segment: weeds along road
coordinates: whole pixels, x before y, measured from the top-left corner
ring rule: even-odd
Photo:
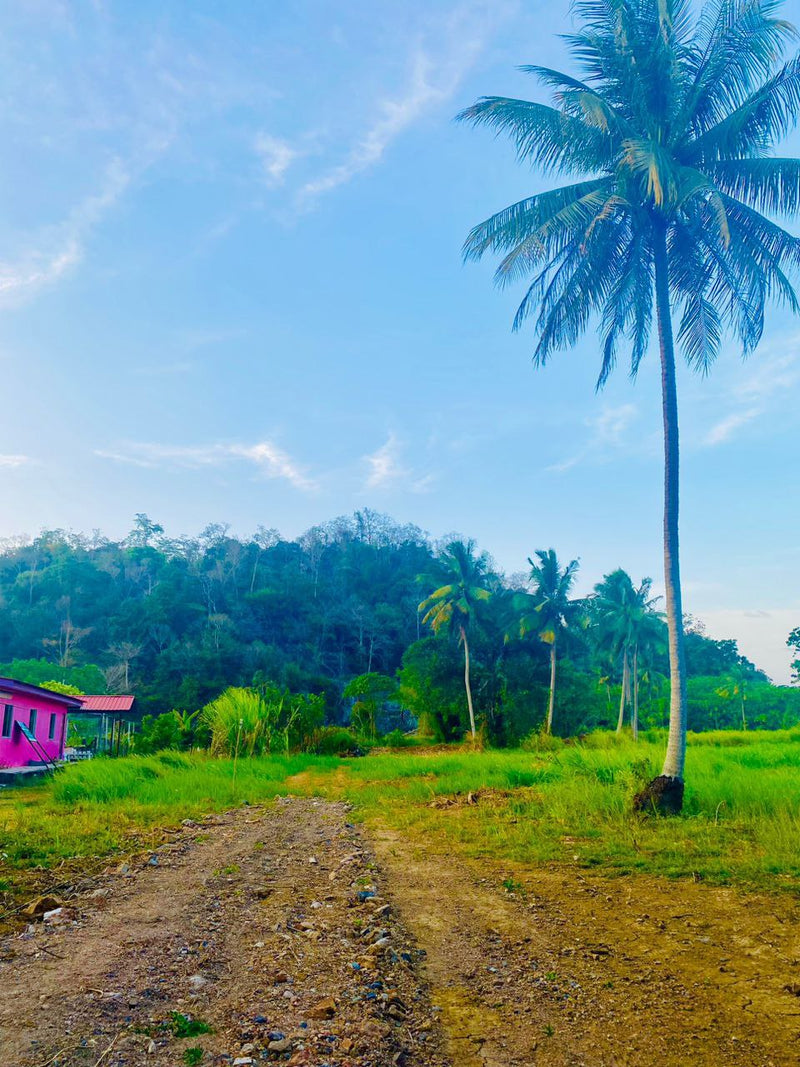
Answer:
[[[349,823],[346,805],[286,796],[267,808],[245,808],[187,826],[148,860],[109,873],[90,897],[67,902],[61,913],[3,942],[0,966],[0,1062],[3,1067],[179,1067],[183,1064],[450,1067],[651,1067],[790,1065],[800,1063],[800,949],[796,901],[644,878],[591,881],[576,872],[531,867],[515,871],[441,854],[432,840],[410,840],[379,826],[366,833]]]

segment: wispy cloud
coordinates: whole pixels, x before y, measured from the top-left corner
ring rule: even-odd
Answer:
[[[0,298],[11,302],[24,298],[43,286],[56,281],[79,263],[83,259],[85,243],[94,229],[118,201],[130,183],[130,172],[120,160],[113,160],[109,165],[100,188],[77,204],[61,224],[48,228],[32,239],[29,247],[21,253],[16,262],[0,262]]]
[[[199,469],[220,467],[238,460],[253,464],[263,476],[285,480],[298,489],[312,491],[317,488],[317,483],[285,452],[270,441],[262,441],[251,445],[239,443],[216,444],[193,446],[168,445],[144,442],[131,442],[117,449],[97,449],[94,454],[102,458],[146,468]]]
[[[385,443],[374,452],[363,457],[363,462],[367,469],[367,476],[363,487],[368,490],[383,490],[397,488],[416,493],[425,492],[436,478],[433,474],[418,475],[402,461],[402,445],[394,434],[390,434]]]
[[[592,458],[605,458],[609,451],[617,450],[624,445],[628,429],[638,416],[638,407],[634,404],[628,403],[617,406],[604,408],[599,415],[587,420],[586,424],[591,430],[590,436],[582,448],[576,453],[560,462],[550,465],[546,470],[556,473],[562,473],[575,467],[585,460]]]
[[[758,418],[768,410],[770,399],[777,394],[783,393],[797,384],[800,379],[800,364],[796,352],[784,353],[766,354],[758,360],[757,365],[750,365],[747,372],[736,380],[728,392],[728,401],[733,407],[732,411],[714,424],[702,439],[705,446],[717,446],[734,438],[740,429]],[[798,348],[800,336],[781,341],[781,348]]]
[[[297,199],[299,207],[309,207],[321,196],[346,184],[361,173],[379,163],[394,140],[428,112],[450,100],[483,49],[496,22],[507,14],[504,4],[464,4],[450,12],[446,19],[428,33],[428,39],[415,46],[410,58],[407,84],[399,93],[388,95],[377,102],[377,115],[369,126],[355,138],[349,150],[341,161],[305,183],[299,191]]]
[[[301,153],[286,141],[272,136],[264,132],[259,132],[254,139],[254,149],[260,161],[264,175],[268,183],[272,185],[279,185],[283,183],[288,169]]]
[[[29,456],[18,454],[0,454],[0,469],[16,469],[33,463],[33,461]]]

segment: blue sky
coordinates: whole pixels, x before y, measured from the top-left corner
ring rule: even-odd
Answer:
[[[0,357],[6,402],[0,438],[1,536],[35,534],[42,526],[125,534],[135,512],[144,511],[178,536],[219,520],[243,535],[262,523],[293,537],[310,525],[366,505],[419,524],[437,537],[454,530],[475,536],[507,572],[521,571],[534,548],[553,546],[566,558],[580,556],[585,589],[616,565],[661,582],[661,471],[658,378],[653,352],[635,385],[620,373],[598,397],[594,392],[598,361],[594,335],[538,372],[531,367],[532,336],[509,330],[518,293],[493,289],[490,264],[463,267],[459,248],[471,224],[545,184],[515,163],[508,145],[451,122],[454,113],[483,93],[535,96],[539,91],[517,63],[562,64],[568,5],[515,2],[349,2],[74,2],[0,3],[0,120],[5,151],[0,183]],[[787,633],[800,622],[800,497],[795,470],[800,379],[800,322],[773,312],[761,349],[745,365],[732,345],[706,381],[682,372],[683,498],[682,539],[686,610],[704,620],[711,636],[731,636],[778,680],[788,681]],[[800,18],[797,0],[785,12]]]

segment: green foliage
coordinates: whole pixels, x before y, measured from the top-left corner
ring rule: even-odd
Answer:
[[[353,731],[343,727],[330,726],[315,730],[308,741],[307,750],[320,755],[339,755],[361,753],[364,742],[362,738],[358,737]]]
[[[395,729],[383,736],[382,743],[390,748],[406,747],[411,747],[415,741],[411,738],[400,729]]]
[[[68,666],[61,669],[49,659],[26,659],[14,658],[9,662],[0,664],[0,675],[70,695],[103,694],[107,691],[106,680],[100,668],[91,663],[80,666]],[[60,678],[54,679],[57,672]]]
[[[52,680],[42,683],[42,688],[48,689],[56,693],[67,695],[81,696],[86,695],[76,686]]]
[[[399,682],[398,698],[417,717],[420,734],[438,741],[450,741],[462,738],[469,726],[463,688],[463,661],[453,643],[434,638],[425,638],[411,645],[404,655],[401,668],[398,674]]]
[[[413,841],[413,834],[438,835],[441,847],[512,862],[564,864],[614,873],[644,871],[675,877],[701,876],[717,882],[737,881],[797,891],[800,886],[800,762],[800,727],[789,731],[727,731],[689,735],[685,814],[673,820],[642,820],[630,811],[630,793],[662,756],[664,732],[643,730],[638,744],[608,731],[594,733],[579,742],[547,738],[532,749],[477,752],[463,748],[421,753],[409,750],[348,760],[304,754],[239,760],[235,782],[232,760],[176,752],[71,765],[51,781],[32,790],[0,796],[0,851],[6,854],[0,875],[13,882],[16,868],[57,866],[71,856],[98,857],[121,848],[141,852],[141,834],[153,840],[159,828],[240,803],[261,803],[287,790],[351,801],[362,819],[389,821]],[[431,806],[432,798],[463,796],[478,790],[490,800],[440,809]]]
[[[195,1067],[203,1062],[204,1052],[203,1047],[194,1046],[185,1049],[183,1052],[183,1060],[187,1067]]]
[[[41,685],[56,680],[85,692],[105,692],[103,670],[115,667],[109,648],[130,657],[131,686],[146,717],[135,745],[140,754],[208,745],[211,727],[196,713],[229,688],[257,691],[273,710],[256,717],[269,720],[269,729],[244,741],[258,751],[285,749],[287,720],[289,749],[306,747],[311,732],[303,719],[319,719],[319,703],[280,706],[283,694],[311,694],[322,702],[326,723],[343,723],[353,709],[364,747],[384,731],[419,727],[424,738],[460,741],[470,729],[464,685],[464,657],[449,624],[430,637],[417,610],[422,592],[461,582],[457,567],[465,565],[465,588],[492,592],[490,597],[465,592],[470,614],[467,628],[477,726],[490,744],[513,745],[538,729],[546,713],[550,646],[538,638],[539,628],[520,638],[521,614],[545,621],[520,585],[508,586],[486,556],[465,543],[461,557],[438,554],[419,532],[367,511],[315,528],[293,543],[264,532],[242,542],[212,527],[197,538],[179,543],[166,540],[147,516],[139,516],[133,537],[117,544],[56,531],[0,555],[0,651],[3,674]],[[559,678],[555,703],[555,730],[579,734],[614,722],[622,679],[620,656],[610,658],[598,619],[583,605],[576,605],[571,624],[558,630]],[[711,641],[692,621],[686,640],[689,675],[718,678],[713,688],[726,689],[739,665],[748,670],[747,702],[753,701],[751,726],[774,726],[793,721],[797,708],[782,689],[753,687],[767,680],[739,655],[735,641]],[[640,711],[645,727],[665,723],[667,659],[658,643],[640,665]],[[704,690],[691,715],[696,729],[739,723],[724,700]],[[55,640],[68,620],[72,627],[67,667],[39,656],[45,636]],[[217,751],[230,750],[229,739]]]
[[[324,699],[318,694],[294,694],[275,685],[265,684],[257,689],[229,688],[202,710],[201,719],[210,732],[212,754],[259,756],[269,752],[282,750],[286,752],[301,749],[324,720]]]
[[[134,751],[141,754],[152,753],[167,749],[191,749],[194,744],[206,740],[205,732],[198,720],[200,712],[186,713],[174,710],[159,716],[145,715],[142,720],[140,731],[133,736]]]
[[[214,1032],[210,1025],[199,1019],[189,1017],[182,1013],[173,1010],[170,1014],[169,1028],[174,1036],[179,1039],[193,1037]]]
[[[351,726],[359,736],[363,736],[373,741],[376,739],[378,730],[378,718],[380,713],[396,694],[397,686],[395,679],[376,673],[367,673],[356,677],[344,688],[343,697],[353,699],[351,711]]]

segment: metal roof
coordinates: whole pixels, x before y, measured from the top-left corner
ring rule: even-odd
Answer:
[[[135,700],[134,695],[87,695],[80,698],[84,711],[95,712],[123,713],[132,711]]]

